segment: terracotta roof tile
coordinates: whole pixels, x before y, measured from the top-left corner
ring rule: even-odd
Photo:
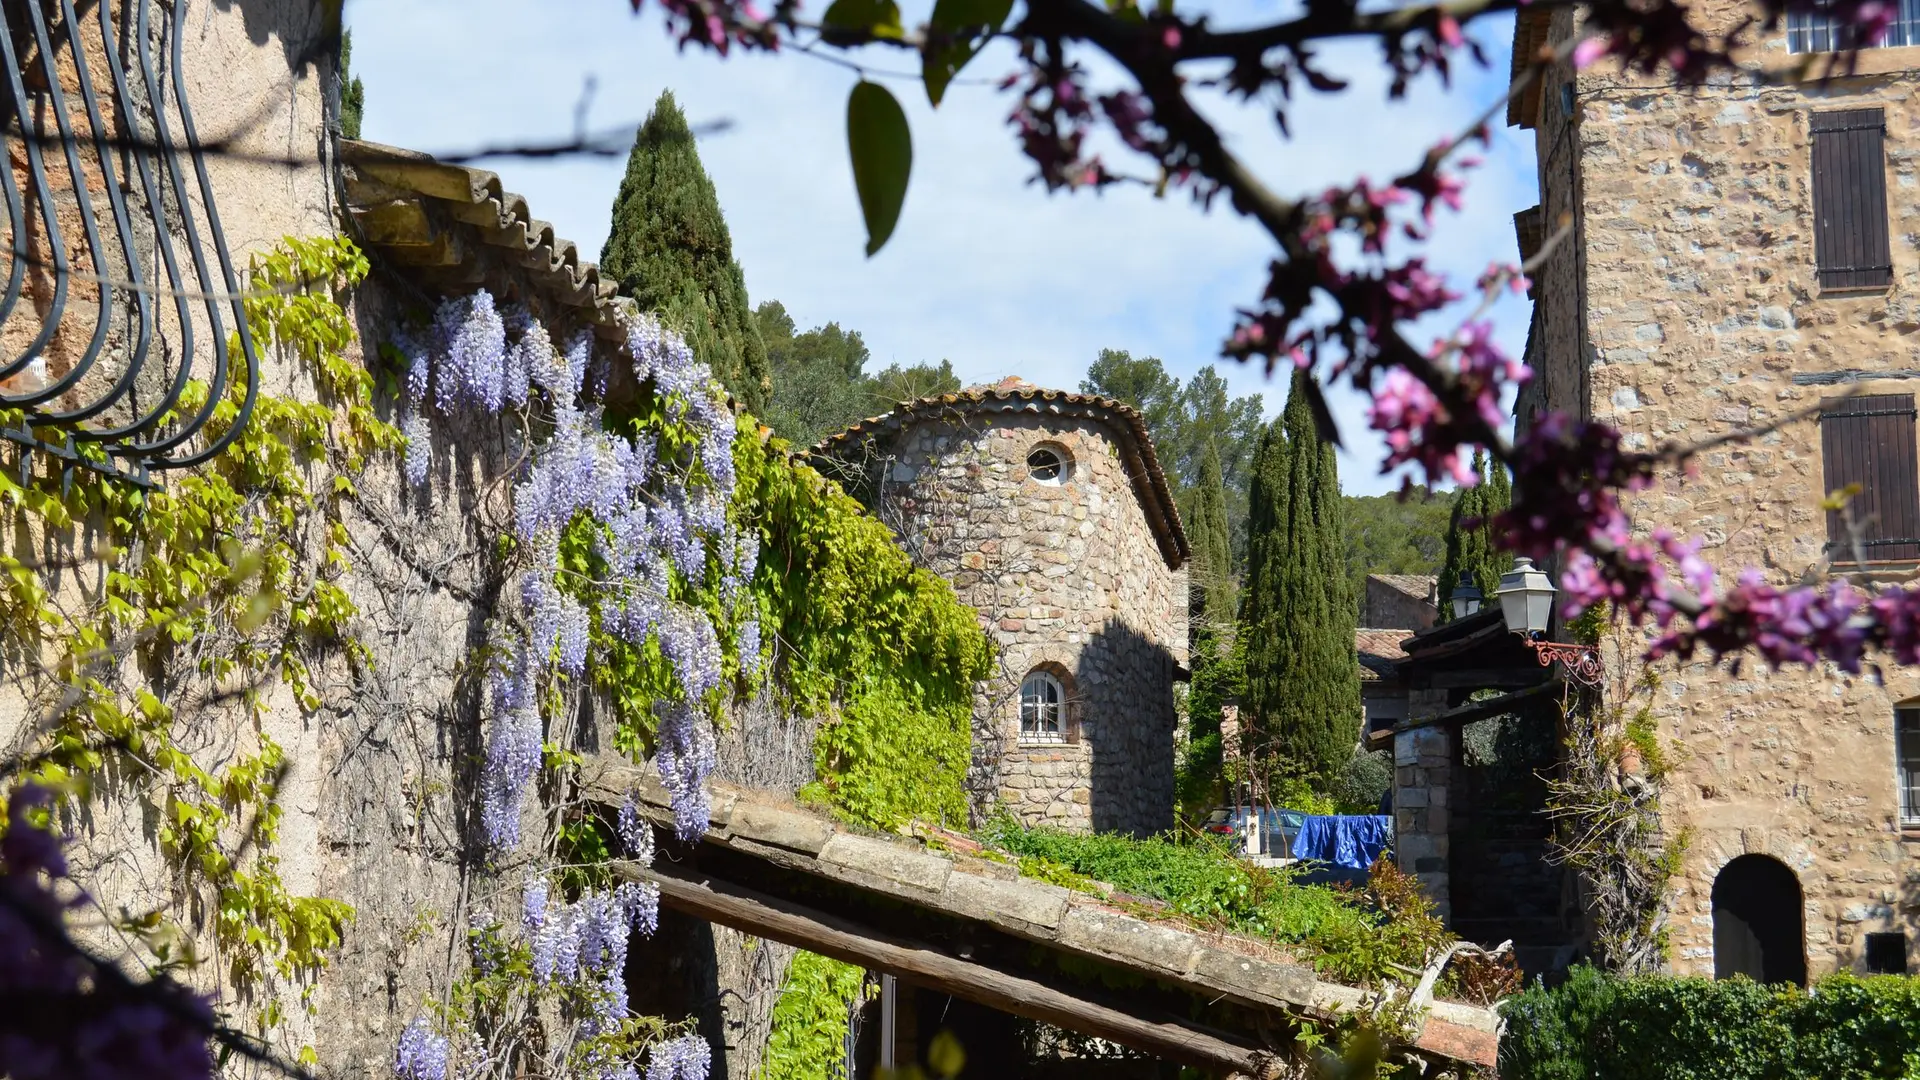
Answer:
[[[425,153],[358,140],[341,140],[340,151],[348,211],[361,230],[364,243],[407,271],[409,280],[450,294],[467,292],[482,281],[488,261],[513,268],[542,299],[568,309],[602,339],[617,343],[625,340],[625,317],[635,310],[633,300],[616,294],[617,284],[583,256],[573,242],[557,237],[550,223],[532,218],[525,197],[505,191],[497,173],[438,161]],[[488,250],[497,257],[491,261],[477,257]]]
[[[1379,581],[1397,590],[1422,601],[1426,601],[1433,597],[1437,588],[1437,575],[1369,574],[1367,578]]]
[[[1360,667],[1360,677],[1363,682],[1377,681],[1393,676],[1396,663],[1406,657],[1401,644],[1413,636],[1412,630],[1357,628],[1355,632],[1356,650]]]

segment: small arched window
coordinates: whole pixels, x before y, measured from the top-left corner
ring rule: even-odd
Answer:
[[[1045,671],[1036,670],[1028,675],[1021,687],[1020,706],[1020,740],[1024,742],[1066,742],[1066,696],[1061,681]]]
[[[1032,448],[1027,457],[1029,476],[1039,483],[1055,486],[1065,483],[1071,468],[1071,457],[1064,447],[1051,443],[1043,443]]]

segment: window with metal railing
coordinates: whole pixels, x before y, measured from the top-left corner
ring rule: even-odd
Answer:
[[[1023,682],[1020,694],[1020,741],[1026,743],[1062,743],[1068,741],[1067,698],[1061,681],[1045,671],[1033,671]]]
[[[11,151],[0,173],[0,222],[7,230],[8,263],[0,272],[0,409],[15,413],[0,425],[0,438],[16,444],[23,477],[45,458],[58,470],[85,468],[149,485],[153,471],[187,467],[209,460],[237,438],[250,420],[258,387],[258,355],[246,324],[237,269],[228,248],[186,87],[183,62],[188,4],[133,0],[76,7],[74,0],[0,4],[0,125]]]
[[[1897,0],[1897,12],[1885,35],[1873,45],[1860,45],[1851,25],[1830,13],[1831,4],[1820,4],[1813,10],[1797,10],[1789,13],[1787,19],[1787,39],[1790,52],[1797,54],[1847,51],[1860,48],[1920,46],[1920,0]]]

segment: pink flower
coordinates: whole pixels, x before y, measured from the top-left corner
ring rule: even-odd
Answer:
[[[1609,52],[1613,43],[1609,39],[1595,37],[1583,40],[1576,46],[1571,55],[1571,64],[1577,70],[1584,70]]]

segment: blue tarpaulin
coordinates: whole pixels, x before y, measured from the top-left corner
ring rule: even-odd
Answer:
[[[1390,817],[1378,815],[1317,816],[1306,817],[1292,845],[1292,853],[1297,859],[1321,861],[1360,870],[1369,869],[1386,848],[1390,839]]]

